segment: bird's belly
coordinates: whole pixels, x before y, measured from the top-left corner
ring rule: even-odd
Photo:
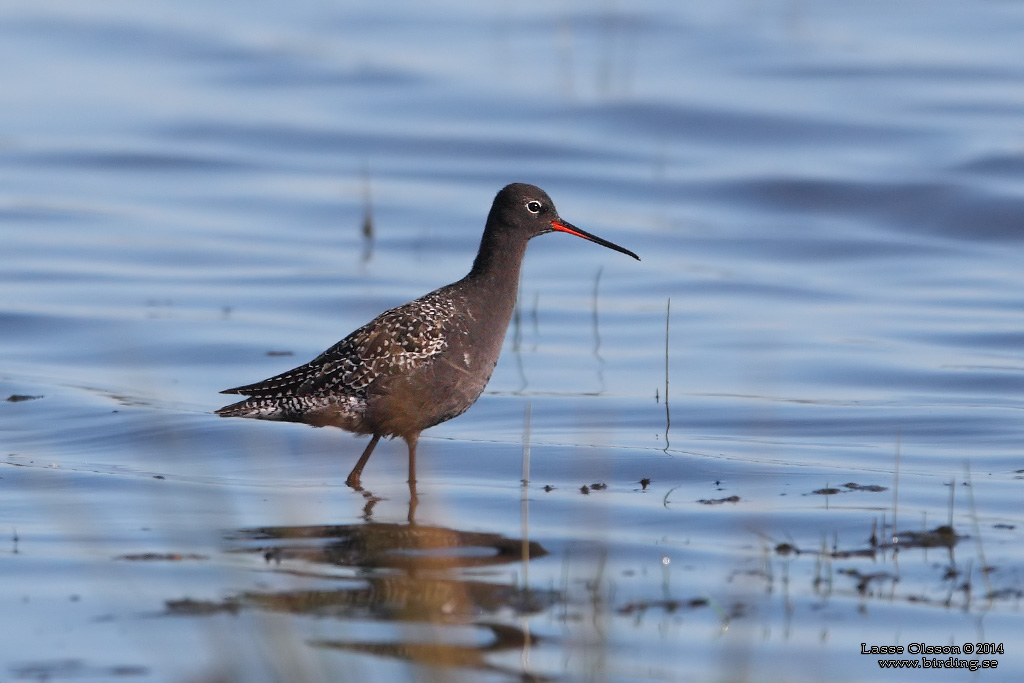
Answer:
[[[367,417],[368,407],[365,401],[354,397],[345,397],[337,398],[325,398],[310,407],[302,414],[293,418],[283,418],[287,420],[306,423],[318,427],[331,426],[362,434],[373,433],[374,429],[368,422]]]
[[[404,375],[386,378],[369,387],[367,418],[380,433],[397,436],[413,434],[461,415],[478,399],[490,378],[495,362],[489,362],[484,366],[475,365],[472,357],[461,352],[441,355],[435,362]]]

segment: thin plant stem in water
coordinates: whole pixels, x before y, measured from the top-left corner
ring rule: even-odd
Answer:
[[[364,212],[362,224],[363,253],[362,258],[363,263],[368,263],[372,257],[374,242],[374,225],[370,173],[368,168],[365,164],[362,171],[363,187],[363,198]]]
[[[539,316],[538,312],[539,306],[539,292],[535,292],[532,307],[530,311],[530,315],[534,340],[532,351],[536,351],[537,349],[539,337]]]
[[[522,340],[523,336],[522,325],[522,289],[520,285],[517,295],[512,320],[513,335],[512,348],[521,382],[519,387],[516,393],[521,394],[525,391],[528,385],[522,354]]]
[[[947,525],[952,529],[954,524],[953,519],[954,502],[955,498],[956,481],[955,476],[950,483],[950,492],[948,508],[948,518]]]
[[[972,527],[976,541],[976,545],[982,578],[985,582],[987,602],[988,606],[991,607],[993,596],[992,586],[989,577],[990,572],[985,558],[980,527],[973,492],[973,483],[972,481],[969,462],[965,462],[965,484],[967,488],[968,502]]]
[[[532,406],[532,402],[528,401],[525,406],[524,417],[523,445],[522,464],[522,476],[521,481],[525,489],[529,482],[530,468],[530,439]]]
[[[681,486],[676,486],[666,492],[665,496],[663,498],[663,507],[668,507],[669,500],[669,496],[678,488]]]
[[[899,541],[897,524],[898,512],[898,497],[899,475],[900,462],[901,440],[901,431],[898,430],[895,457],[894,481],[893,492],[893,508],[892,531],[891,543],[896,550]]]
[[[666,415],[665,444],[664,451],[667,455],[670,447],[669,434],[671,424],[669,402],[669,344],[670,318],[671,298],[668,297],[666,311],[665,334],[665,380],[664,403]]]
[[[530,401],[526,401],[526,407],[523,415],[522,434],[522,487],[519,500],[520,534],[522,538],[519,551],[522,559],[522,586],[525,591],[529,592],[529,421],[534,405]],[[524,671],[529,664],[529,620],[523,615],[522,620],[522,631],[526,636],[523,641],[520,663]]]
[[[599,293],[599,288],[603,267],[599,267],[596,273],[593,287],[592,298],[592,322],[594,341],[593,354],[597,362],[598,387],[598,393],[603,395],[605,388],[603,370],[604,364],[604,360],[600,353],[601,341],[599,326],[599,313],[598,309]]]

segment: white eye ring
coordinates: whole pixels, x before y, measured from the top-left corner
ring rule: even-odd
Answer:
[[[535,200],[531,200],[526,203],[526,207],[529,212],[533,214],[539,214],[542,208],[541,202]]]

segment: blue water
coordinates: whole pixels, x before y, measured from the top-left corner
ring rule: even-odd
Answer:
[[[895,3],[519,3],[505,7],[456,2],[410,7],[403,3],[6,2],[0,11],[0,308],[0,400],[0,436],[0,680],[327,680],[354,673],[373,679],[460,679],[877,681],[878,658],[860,654],[860,644],[1005,642],[998,666],[972,675],[989,683],[1024,676],[1021,642],[1024,350],[1024,89],[1024,9],[1018,3]],[[533,241],[523,270],[518,314],[487,392],[467,414],[423,434],[418,465],[420,506],[410,510],[402,442],[382,442],[355,492],[343,483],[366,438],[300,425],[217,419],[221,389],[265,378],[304,362],[380,312],[463,276],[470,266],[493,194],[513,180],[542,185],[568,221],[640,253],[641,262],[557,233]],[[398,539],[400,558],[452,557],[453,567],[412,570],[367,550]],[[525,538],[545,551],[528,562],[511,550]],[[902,671],[897,680],[935,680],[935,671]],[[913,536],[948,524],[951,536]]]

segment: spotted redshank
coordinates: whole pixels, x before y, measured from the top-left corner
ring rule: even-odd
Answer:
[[[224,394],[241,394],[248,398],[217,410],[217,415],[307,423],[316,426],[331,426],[373,436],[346,480],[348,485],[359,489],[361,473],[381,437],[402,437],[408,445],[409,484],[414,486],[417,439],[423,430],[463,414],[481,395],[496,365],[515,304],[522,262],[529,239],[555,230],[576,236],[639,259],[635,253],[582,230],[560,218],[550,197],[537,186],[518,183],[505,186],[493,201],[473,268],[464,278],[410,302],[387,311],[355,331],[310,362],[260,382],[225,390]]]

